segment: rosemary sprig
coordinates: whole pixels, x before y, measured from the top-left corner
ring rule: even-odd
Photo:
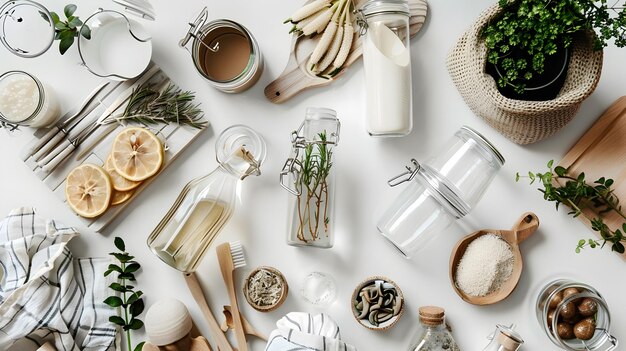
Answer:
[[[4,121],[0,120],[0,128],[5,129],[10,132],[11,132],[15,131],[19,129],[19,125]]]
[[[523,178],[529,178],[531,184],[538,180],[544,188],[537,189],[544,194],[544,199],[556,203],[557,211],[560,204],[564,204],[572,209],[568,214],[575,218],[582,214],[584,208],[595,208],[600,216],[591,219],[592,230],[600,233],[602,240],[588,239],[581,239],[576,248],[577,254],[586,246],[593,248],[604,247],[607,243],[611,243],[611,250],[620,253],[625,253],[624,241],[626,243],[626,223],[623,224],[621,229],[611,230],[604,222],[601,216],[613,211],[626,221],[626,216],[622,210],[619,199],[614,193],[614,189],[610,187],[614,184],[614,180],[602,177],[591,184],[586,182],[584,172],[576,176],[569,174],[569,170],[560,166],[553,168],[553,159],[547,163],[549,171],[544,173],[537,173],[529,172],[527,176],[516,175],[516,182]],[[553,180],[560,179],[566,180],[564,186],[553,186]]]
[[[145,124],[168,123],[175,123],[187,125],[199,129],[206,127],[207,123],[203,118],[203,113],[199,108],[199,104],[194,104],[195,93],[188,91],[183,91],[170,83],[164,89],[160,89],[154,84],[148,84],[146,83],[136,88],[130,97],[129,102],[122,116],[116,118],[119,120],[134,121]]]
[[[304,156],[302,162],[302,169],[297,180],[303,192],[297,198],[297,205],[299,225],[297,231],[297,236],[299,240],[306,242],[308,241],[305,235],[307,231],[313,241],[317,239],[321,221],[323,224],[324,232],[327,232],[330,219],[327,214],[329,203],[328,185],[327,181],[332,165],[332,152],[328,147],[326,142],[327,140],[326,132],[318,133],[320,142],[315,144],[308,144],[305,148]]]
[[[133,260],[134,256],[129,255],[125,250],[125,243],[120,237],[116,237],[114,240],[115,247],[121,252],[108,253],[119,261],[121,265],[110,264],[108,269],[104,274],[105,277],[116,271],[119,282],[114,282],[109,286],[116,294],[105,299],[104,303],[111,307],[116,308],[121,307],[123,313],[123,317],[117,316],[111,316],[108,321],[122,327],[126,334],[128,350],[140,351],[145,342],[138,343],[134,349],[132,347],[130,331],[141,329],[145,324],[137,318],[144,310],[143,292],[139,290],[135,291],[133,286],[127,285],[127,281],[136,281],[134,274],[140,267],[140,264]],[[121,292],[121,297],[117,296]]]

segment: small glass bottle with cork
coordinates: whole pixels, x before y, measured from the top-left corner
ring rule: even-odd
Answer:
[[[443,308],[435,306],[424,306],[419,308],[419,319],[420,323],[419,328],[408,351],[460,351],[460,350],[445,323],[445,312]]]
[[[491,341],[482,351],[515,351],[519,350],[524,342],[520,335],[515,331],[513,330],[514,326],[509,327],[502,325],[497,325],[494,333],[488,337]]]

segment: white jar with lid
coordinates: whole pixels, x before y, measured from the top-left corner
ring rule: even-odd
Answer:
[[[359,11],[362,17],[360,24],[364,33],[363,42],[363,56],[367,95],[366,120],[366,130],[372,136],[386,137],[408,135],[412,130],[412,94],[409,21],[409,6],[407,0],[370,0],[363,5]]]
[[[0,120],[10,124],[24,125],[36,128],[52,126],[60,116],[60,109],[59,104],[53,90],[48,86],[44,84],[31,74],[21,71],[10,71],[0,75]]]

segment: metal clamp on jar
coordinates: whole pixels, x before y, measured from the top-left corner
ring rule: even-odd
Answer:
[[[408,258],[437,234],[441,233],[457,219],[466,216],[478,202],[496,174],[505,162],[504,158],[488,140],[471,128],[464,125],[454,136],[440,153],[421,164],[412,159],[413,167],[406,167],[407,171],[391,179],[388,183],[393,187],[408,181],[409,185],[385,212],[378,222],[377,227],[381,234],[387,239],[404,255]]]
[[[189,23],[190,27],[184,38],[180,40],[179,45],[189,51],[197,71],[214,87],[226,93],[238,93],[246,90],[256,83],[263,71],[263,62],[261,53],[257,42],[249,31],[243,26],[233,21],[225,19],[218,19],[208,22],[208,11],[206,6],[193,22]],[[191,50],[186,46],[193,37]]]
[[[292,153],[285,163],[280,174],[280,182],[282,187],[289,191],[288,233],[287,244],[297,246],[310,246],[324,248],[332,248],[334,241],[334,169],[334,147],[339,143],[340,123],[334,110],[323,108],[307,108],[305,119],[297,131],[292,132],[291,140],[292,144]]]
[[[564,350],[575,351],[607,351],[616,350],[618,345],[618,339],[610,334],[610,324],[611,320],[610,311],[605,300],[599,292],[589,285],[571,280],[559,279],[549,283],[540,290],[536,302],[536,313],[539,323],[550,340],[557,346]]]

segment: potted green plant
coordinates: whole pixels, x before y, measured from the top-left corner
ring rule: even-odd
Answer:
[[[519,144],[528,144],[542,140],[556,133],[576,115],[582,103],[596,88],[602,71],[603,47],[612,40],[619,48],[626,45],[626,11],[604,0],[501,0],[485,11],[458,40],[447,57],[447,68],[456,87],[471,110],[504,136]]]
[[[551,100],[557,96],[566,79],[572,43],[585,33],[592,33],[594,40],[593,50],[602,50],[610,39],[615,39],[615,46],[622,47],[626,44],[626,12],[615,4],[608,6],[606,0],[563,0],[557,1],[535,0],[499,0],[501,14],[484,28],[485,45],[488,49],[486,71],[496,79],[499,91],[506,97],[524,100]]]

